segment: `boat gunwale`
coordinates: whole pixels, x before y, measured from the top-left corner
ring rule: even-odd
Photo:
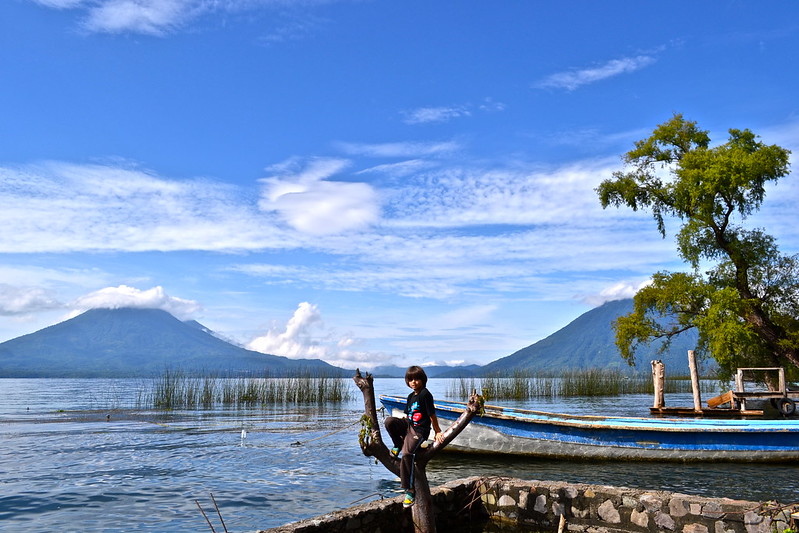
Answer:
[[[650,432],[658,431],[683,433],[688,432],[705,431],[723,433],[799,433],[799,420],[773,419],[762,420],[742,419],[738,420],[710,418],[706,419],[654,418],[623,416],[579,415],[564,414],[485,404],[483,409],[491,418],[533,424],[547,424],[584,429],[610,430],[617,429]],[[466,408],[465,402],[435,400],[435,409],[455,413],[462,413]],[[385,398],[400,404],[406,401],[405,397],[390,395],[380,395],[381,402]],[[481,423],[477,418],[473,422]],[[521,416],[513,414],[518,412]]]

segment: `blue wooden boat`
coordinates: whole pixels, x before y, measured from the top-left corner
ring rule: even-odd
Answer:
[[[570,415],[486,405],[484,416],[474,416],[471,422],[449,445],[447,449],[476,453],[509,454],[543,457],[618,460],[779,462],[799,461],[799,419],[752,419],[662,418]],[[466,407],[464,403],[435,400],[436,413],[443,429],[459,417]],[[379,399],[389,412],[401,415],[406,401],[404,397],[381,395]]]

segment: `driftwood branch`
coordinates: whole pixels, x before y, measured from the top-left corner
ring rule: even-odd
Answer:
[[[388,447],[383,442],[378,418],[373,385],[373,376],[368,373],[363,377],[358,368],[353,379],[363,395],[365,411],[361,420],[362,427],[359,439],[359,444],[364,455],[375,458],[390,471],[399,477],[400,467],[399,459],[390,454]]]
[[[413,522],[416,533],[435,533],[435,519],[426,472],[426,465],[436,454],[442,450],[467,426],[474,416],[482,411],[484,399],[473,390],[463,413],[447,428],[443,431],[443,440],[439,442],[434,440],[431,445],[418,451],[414,463],[414,486],[416,499],[412,509]],[[372,374],[361,375],[360,371],[356,370],[354,381],[363,394],[365,411],[362,419],[362,427],[359,442],[362,451],[366,456],[373,457],[395,475],[399,475],[400,460],[392,455],[382,439],[380,425],[377,414]]]

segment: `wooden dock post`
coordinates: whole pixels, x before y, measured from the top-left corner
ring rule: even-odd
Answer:
[[[702,407],[700,386],[695,354],[694,350],[688,350],[689,369],[691,378],[692,390],[693,394],[694,410],[698,412],[702,412]]]
[[[660,409],[665,406],[664,393],[664,382],[665,370],[663,362],[660,360],[651,360],[654,389],[654,401],[653,408]]]

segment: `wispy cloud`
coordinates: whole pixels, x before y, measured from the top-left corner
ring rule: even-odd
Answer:
[[[454,227],[501,224],[510,225],[552,224],[565,225],[582,221],[593,224],[602,212],[593,190],[604,175],[608,177],[618,165],[614,157],[603,160],[587,160],[549,169],[521,168],[510,168],[499,165],[495,166],[452,165],[413,176],[409,184],[390,197],[388,207],[395,214],[389,223],[397,225],[440,227]]]
[[[611,60],[602,65],[578,70],[573,70],[552,74],[534,85],[538,88],[548,88],[574,90],[582,86],[620,75],[634,72],[652,64],[656,61],[655,57],[648,55],[639,55],[637,56]]]
[[[157,36],[164,36],[183,29],[202,16],[226,14],[268,9],[281,15],[281,21],[261,39],[266,43],[282,42],[299,38],[309,33],[320,25],[319,20],[305,13],[301,16],[297,15],[297,4],[303,7],[316,4],[326,3],[331,0],[307,0],[293,3],[287,0],[228,0],[221,2],[217,0],[31,0],[44,7],[63,10],[72,10],[78,13],[80,27],[90,33],[104,33],[117,34],[130,33]]]
[[[156,35],[162,35],[175,29],[207,9],[207,3],[189,0],[111,0],[90,6],[82,25],[89,31],[107,33],[121,33],[126,32]]]
[[[405,123],[411,125],[433,123],[444,123],[456,119],[464,117],[470,117],[476,112],[499,112],[505,110],[505,105],[490,98],[486,98],[476,106],[471,104],[442,106],[426,106],[402,112]]]
[[[32,0],[33,2],[41,5],[46,7],[58,9],[69,9],[77,7],[86,2],[86,0]]]
[[[417,124],[441,122],[447,122],[453,119],[471,115],[471,111],[462,106],[457,107],[424,107],[404,112],[405,118],[404,122],[408,124]]]
[[[230,269],[258,278],[260,282],[341,291],[368,291],[441,300],[461,295],[522,293],[535,298],[585,298],[597,292],[596,281],[609,273],[607,286],[618,283],[619,272],[633,283],[667,265],[679,265],[671,239],[659,240],[649,213],[600,208],[594,188],[619,167],[617,157],[587,159],[550,167],[516,161],[470,161],[456,142],[416,143],[342,144],[349,157],[291,159],[266,169],[266,177],[250,186],[234,186],[207,179],[173,179],[128,164],[82,165],[59,162],[0,168],[0,226],[0,253],[58,253],[106,251],[170,251],[183,250],[237,252],[310,250],[319,262],[299,265],[286,261],[271,266],[261,258],[240,261]],[[22,303],[10,305],[5,312],[19,312],[28,307],[67,299],[46,290],[55,273],[32,282],[11,273],[2,277]],[[789,225],[793,196],[779,193],[794,190],[791,180],[784,180],[758,215],[768,222],[765,226],[793,236],[797,230]],[[573,273],[576,279],[568,283],[550,283],[550,275]]]
[[[16,253],[121,250],[127,251],[217,250],[256,249],[288,244],[292,239],[234,187],[209,180],[172,180],[132,166],[94,164],[84,165],[60,162],[49,162],[42,164],[0,168],[0,200],[8,207],[0,211],[0,222],[5,229],[0,236],[0,252]]]
[[[553,270],[628,267],[651,259],[653,251],[629,238],[634,232],[651,230],[646,215],[600,210],[592,188],[614,168],[609,160],[586,161],[548,170],[476,165],[438,161],[437,166],[409,174],[381,189],[373,183],[332,180],[354,163],[346,159],[318,158],[309,160],[292,160],[268,168],[258,203],[249,199],[251,192],[208,180],[173,180],[133,167],[55,163],[0,169],[0,202],[7,206],[0,214],[0,252],[18,253],[94,251],[172,251],[176,250],[231,251],[289,250],[304,247],[329,254],[330,262],[322,268],[285,273],[261,272],[257,275],[341,290],[380,290],[412,296],[442,298],[485,280],[495,280],[496,287],[519,287],[529,282],[528,276]],[[386,155],[427,152],[438,158],[442,148],[401,143],[395,145],[361,146],[357,150]],[[358,258],[357,264],[338,264],[338,258]],[[370,177],[381,173],[380,165],[371,168]]]
[[[388,176],[392,178],[404,177],[413,175],[437,166],[437,163],[424,159],[409,159],[411,160],[402,161],[395,163],[389,163],[377,165],[358,171],[357,174],[374,174]]]
[[[454,141],[442,141],[440,142],[404,142],[382,143],[356,143],[344,142],[336,143],[337,148],[350,155],[357,155],[378,158],[412,158],[448,155],[461,149],[460,144]]]

